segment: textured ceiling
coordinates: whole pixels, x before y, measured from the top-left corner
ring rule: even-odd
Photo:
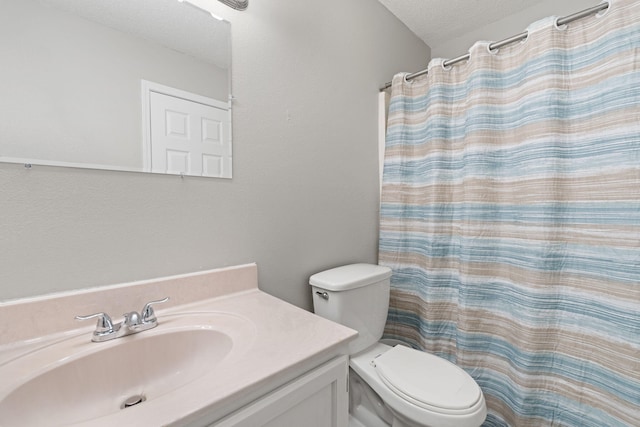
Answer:
[[[460,35],[472,29],[477,28],[490,24],[540,2],[536,0],[378,0],[430,47],[436,46]],[[506,38],[512,34],[505,34]]]

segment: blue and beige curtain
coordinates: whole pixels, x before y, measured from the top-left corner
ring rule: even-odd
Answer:
[[[472,48],[470,61],[445,69],[440,60],[432,60],[428,74],[407,83],[401,75],[394,77],[389,111],[380,223],[380,263],[393,269],[391,302],[385,335],[451,360],[468,371],[482,387],[488,406],[487,426],[640,426],[640,1],[612,0],[607,11],[558,28],[552,18],[531,24],[527,40],[490,53],[488,43],[478,42]]]

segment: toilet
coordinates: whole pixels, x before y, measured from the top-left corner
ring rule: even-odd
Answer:
[[[386,267],[369,264],[351,264],[311,275],[309,282],[312,287],[314,310],[316,314],[354,329],[359,333],[356,339],[349,344],[348,350],[350,358],[349,393],[350,427],[479,427],[486,419],[486,406],[482,390],[469,374],[459,367],[442,358],[401,345],[394,346],[379,341],[382,336],[387,316],[389,300],[391,270]]]

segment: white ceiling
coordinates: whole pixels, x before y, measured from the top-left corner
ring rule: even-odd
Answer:
[[[506,17],[532,5],[536,0],[378,0],[429,46],[433,47],[472,29],[487,25]]]
[[[599,0],[573,0],[571,2],[564,0],[450,0],[378,0],[412,31],[433,49],[437,50],[438,46],[469,32],[501,20],[511,15],[517,14],[528,8],[538,8],[535,13],[527,14],[533,16],[533,20],[522,22],[522,27],[518,28],[517,32],[524,31],[527,25],[536,20],[546,16],[560,14],[567,12],[572,13],[581,10],[580,5],[587,7],[598,4]],[[508,37],[516,33],[500,34],[498,40]],[[572,7],[578,7],[575,11]]]

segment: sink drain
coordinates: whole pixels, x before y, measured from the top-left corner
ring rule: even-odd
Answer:
[[[143,395],[135,395],[128,398],[121,404],[120,408],[123,409],[137,405],[145,401],[146,397]]]

